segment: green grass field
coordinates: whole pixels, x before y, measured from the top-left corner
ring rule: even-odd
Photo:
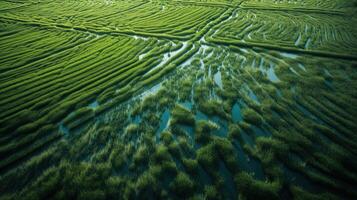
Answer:
[[[263,199],[334,200],[357,199],[357,0],[351,0],[89,0],[0,0],[0,199],[184,199],[225,199],[258,200]]]

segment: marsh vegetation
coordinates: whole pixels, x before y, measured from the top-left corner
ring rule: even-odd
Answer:
[[[186,1],[157,0],[149,1],[142,0],[126,1],[119,0],[13,1],[2,0],[0,7],[0,199],[312,199],[356,199],[357,171],[357,25],[357,2],[349,0],[208,0]]]

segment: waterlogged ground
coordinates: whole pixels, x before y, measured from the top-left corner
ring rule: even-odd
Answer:
[[[266,0],[148,1],[71,0],[61,1],[2,1],[0,8],[0,199],[324,199],[357,199],[357,119],[357,2],[352,0]]]

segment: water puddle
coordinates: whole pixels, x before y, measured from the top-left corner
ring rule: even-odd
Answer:
[[[197,111],[196,115],[195,116],[196,120],[208,120],[208,116],[207,116],[203,113],[201,111]]]
[[[214,80],[217,85],[222,89],[223,89],[222,78],[221,77],[221,73],[219,70],[218,72],[214,74]]]
[[[263,72],[267,72],[266,71],[264,67],[264,58],[261,58],[259,64],[259,70]]]
[[[299,35],[295,42],[295,46],[298,46],[300,44],[301,38],[302,36],[300,32]]]
[[[219,165],[219,172],[223,178],[224,180],[224,189],[226,190],[226,194],[229,200],[230,199],[235,199],[236,197],[236,192],[235,185],[232,174],[230,173],[224,163],[224,162],[221,161]]]
[[[304,47],[306,48],[304,49],[309,49],[309,47],[311,43],[311,38],[308,38],[307,42],[306,42]]]
[[[240,48],[241,51],[245,53],[248,53],[248,50],[245,48]]]
[[[188,135],[192,138],[194,138],[194,128],[192,126],[184,125],[180,124],[179,127],[183,130],[188,134],[190,134]]]
[[[218,125],[219,127],[219,129],[213,132],[218,136],[223,137],[227,137],[228,131],[228,126],[227,122],[220,119],[219,117],[215,116],[213,116],[211,121],[212,121]]]
[[[205,69],[205,65],[202,59],[200,61],[200,69],[203,70]]]
[[[132,123],[136,124],[140,124],[141,122],[141,117],[137,115],[138,116],[134,116],[136,117],[132,120]]]
[[[248,95],[252,100],[258,104],[260,104],[260,100],[259,102],[258,98],[254,92],[248,87]]]
[[[168,126],[170,117],[170,111],[167,109],[165,109],[165,110],[161,116],[160,119],[159,127],[156,133],[156,137],[157,141],[159,141],[160,135]]]
[[[88,105],[88,106],[90,109],[95,110],[97,109],[99,105],[98,101],[95,101]]]
[[[166,53],[165,52],[163,58],[159,64],[148,71],[147,73],[149,73],[155,70],[156,69],[161,67],[167,64],[168,64],[169,59],[176,56],[176,55],[187,47],[188,43],[189,42],[182,42],[183,44],[181,48],[177,50],[170,52],[172,51],[170,51]]]
[[[204,43],[206,43],[205,37],[203,36],[202,36],[199,41],[201,44]]]
[[[260,180],[264,180],[265,178],[264,172],[259,160],[252,158],[244,152],[244,151],[241,145],[237,142],[233,142],[235,148],[238,155],[239,166],[245,171],[252,174],[254,178]]]
[[[241,135],[243,140],[245,144],[247,144],[252,147],[255,145],[254,142],[254,140],[248,135],[247,134],[245,131],[241,131]]]
[[[64,123],[61,123],[59,127],[59,131],[67,136],[68,134],[69,136],[69,129],[62,124]]]
[[[250,158],[248,155],[248,167],[250,167],[246,170],[251,173],[252,173],[254,178],[260,180],[265,180],[265,177],[263,169],[261,165],[260,161],[255,158]]]
[[[266,131],[256,126],[252,125],[251,124],[251,128],[257,137],[263,137],[270,136],[271,134],[266,132]]]
[[[280,53],[281,56],[293,59],[295,59],[299,56],[298,55],[291,53]]]
[[[194,104],[188,101],[186,101],[182,103],[179,103],[180,105],[189,110],[192,110],[193,105]]]
[[[243,120],[240,107],[238,104],[239,103],[235,103],[232,108],[232,118],[234,123],[235,123],[239,122]]]
[[[280,81],[276,75],[275,73],[274,66],[271,64],[269,69],[266,71],[267,75],[267,77],[270,81],[274,82],[278,82]]]
[[[151,94],[154,94],[158,92],[158,91],[161,87],[161,83],[158,84],[145,91],[140,95],[139,94],[139,98],[143,99],[145,97]]]
[[[136,40],[138,40],[138,39],[146,41],[149,39],[141,36],[139,36],[133,35],[135,36],[131,36]]]
[[[206,45],[201,45],[201,47],[199,47],[203,50],[202,51],[203,56],[210,47]]]
[[[192,62],[194,58],[194,56],[193,56],[189,58],[184,62],[179,66],[181,67],[185,67],[191,65]]]
[[[148,53],[144,53],[140,55],[139,56],[139,60],[141,60],[149,53],[147,52]]]

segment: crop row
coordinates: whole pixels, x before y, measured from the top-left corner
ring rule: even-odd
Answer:
[[[356,131],[355,114],[356,98],[354,94],[355,62],[336,60],[310,56],[304,57],[297,55],[259,49],[255,50],[232,47],[201,46],[183,63],[178,62],[175,72],[167,76],[157,91],[152,93],[142,99],[134,98],[124,104],[119,104],[98,117],[96,121],[60,143],[53,146],[24,164],[22,168],[13,169],[0,179],[11,183],[18,177],[28,177],[33,171],[37,171],[37,178],[31,178],[17,182],[21,187],[18,194],[43,198],[48,196],[72,198],[84,198],[95,195],[100,198],[114,198],[118,195],[128,198],[159,198],[172,197],[176,199],[195,197],[234,199],[238,196],[245,198],[259,198],[274,199],[283,198],[282,194],[289,193],[288,199],[301,197],[334,199],[343,198],[355,198],[357,195],[353,188],[356,183]],[[76,117],[68,117],[64,123],[70,126],[76,122]],[[89,109],[80,109],[75,114],[89,116]],[[5,191],[14,190],[6,184],[0,187]],[[92,185],[96,185],[96,190],[92,190]],[[9,194],[14,198],[18,196]]]
[[[355,26],[351,25],[355,22],[355,18],[349,19],[343,16],[331,16],[323,14],[311,14],[295,13],[280,11],[264,11],[247,9],[249,10],[240,10],[229,20],[215,27],[215,31],[211,31],[211,37],[212,41],[216,41],[238,42],[249,45],[257,44],[261,46],[274,46],[284,48],[291,48],[300,49],[306,51],[317,51],[337,53],[348,55],[354,55],[357,51],[356,47],[357,39]]]
[[[101,105],[109,101],[113,103],[120,101],[112,99],[118,95],[131,96],[128,94],[140,89],[140,87],[130,88],[130,92],[126,89],[130,85],[140,85],[140,78],[161,62],[163,53],[178,50],[179,46],[172,42],[165,41],[137,39],[133,37],[115,36],[104,36],[74,31],[65,31],[54,29],[49,29],[30,28],[14,24],[4,25],[1,31],[3,52],[0,57],[2,63],[1,68],[1,79],[2,83],[0,88],[1,94],[0,102],[1,114],[1,168],[9,164],[5,158],[10,157],[20,157],[26,155],[15,149],[32,148],[32,143],[42,137],[44,132],[51,134],[61,120],[77,109],[89,106],[93,102],[97,102]],[[162,68],[167,74],[170,70],[163,67],[156,71],[163,76]],[[148,54],[145,58],[139,59],[141,54]],[[144,80],[149,84],[149,80]],[[17,48],[13,49],[14,44]]]
[[[312,9],[316,11],[321,10],[331,10],[329,11],[338,10],[343,10],[345,11],[350,9],[354,6],[356,5],[356,1],[344,0],[246,0],[248,1],[243,1],[242,6],[242,7],[247,8],[287,8],[292,9],[301,8],[305,9],[310,10]]]
[[[180,4],[160,4],[156,2],[136,1],[112,1],[109,5],[103,1],[53,1],[48,3],[44,2],[2,12],[0,16],[4,18],[32,23],[36,23],[55,26],[73,27],[92,30],[133,34],[133,33],[150,36],[161,36],[170,37],[178,39],[187,39],[193,36],[198,31],[204,27],[207,23],[217,18],[224,10],[224,8],[216,7],[210,7]]]

